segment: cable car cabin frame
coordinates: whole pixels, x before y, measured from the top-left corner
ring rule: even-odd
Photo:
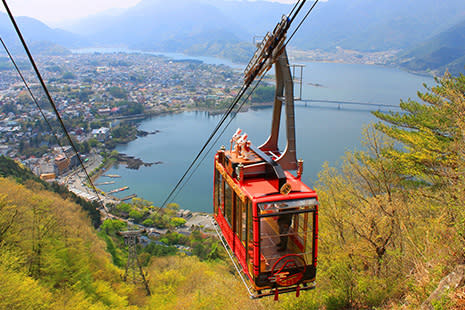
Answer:
[[[258,149],[252,147],[251,160],[245,160],[237,157],[233,152],[222,149],[215,155],[214,186],[214,218],[221,231],[226,247],[236,258],[236,266],[245,276],[249,292],[252,298],[256,298],[296,291],[298,296],[300,290],[314,289],[317,260],[318,206],[317,193],[301,182],[300,174],[296,177],[286,171],[281,170],[281,178],[275,178],[276,173],[272,167],[273,159]],[[280,228],[282,218],[287,218],[289,225],[288,232],[283,232]],[[286,248],[278,246],[281,240],[287,240]],[[253,166],[253,170],[248,171],[246,166]]]
[[[273,33],[266,36],[245,71],[245,82],[250,81],[249,77],[257,72],[265,72],[273,63],[275,68],[276,86],[270,136],[264,144],[255,148],[239,128],[231,140],[230,151],[223,147],[215,154],[214,185],[214,223],[218,234],[253,299],[273,295],[276,301],[280,293],[296,292],[299,297],[300,291],[314,288],[317,262],[318,216],[318,202],[317,193],[305,185],[301,180],[303,168],[303,161],[296,162],[296,151],[294,99],[294,86],[285,45],[285,31],[279,30],[286,27],[288,19],[284,17]],[[287,143],[283,153],[278,148],[278,142],[282,107],[285,103],[286,135]],[[293,170],[297,170],[297,177],[290,173]],[[266,49],[261,47],[271,45]]]

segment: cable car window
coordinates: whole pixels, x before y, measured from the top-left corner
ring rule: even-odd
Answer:
[[[221,200],[222,200],[220,193],[222,194],[223,191],[221,190],[222,182],[222,177],[220,173],[216,170],[215,171],[215,181],[214,188],[215,186],[214,195],[214,213],[217,214],[218,214],[218,208],[221,204]]]
[[[233,196],[233,192],[231,188],[227,182],[224,182],[225,191],[224,192],[224,215],[229,224],[231,225],[232,221]]]
[[[235,231],[240,240],[242,239],[242,235],[241,237],[242,231],[242,223],[243,219],[242,215],[243,209],[243,204],[239,196],[238,195],[234,195],[234,199],[235,201],[234,205],[235,209],[234,211],[235,225]]]
[[[307,264],[312,264],[313,236],[313,214],[307,213],[301,213],[296,215],[296,226],[297,228],[296,241],[300,244],[303,251],[302,255]]]
[[[240,215],[242,219],[241,221],[242,225],[241,230],[241,240],[244,246],[246,245],[247,235],[247,220],[248,216],[250,217],[251,215],[248,215],[248,210],[247,205],[241,202],[241,207],[242,205],[241,211],[241,215]]]
[[[219,208],[224,211],[224,186],[225,182],[222,176],[220,176],[219,179],[220,179],[219,182]]]
[[[260,270],[270,271],[275,262],[283,256],[290,254],[297,254],[301,256],[307,264],[312,264],[313,228],[313,213],[317,204],[316,199],[304,199],[302,200],[280,201],[258,204],[260,215],[260,250],[262,265]]]
[[[252,202],[248,200],[246,208],[247,208],[247,248],[247,261],[249,269],[250,274],[253,274],[253,217],[252,206]]]

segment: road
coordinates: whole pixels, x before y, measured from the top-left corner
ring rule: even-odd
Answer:
[[[70,172],[64,176],[58,179],[59,183],[63,184],[68,187],[69,190],[79,196],[89,200],[98,200],[97,194],[91,188],[86,185],[88,183],[87,178],[84,172],[80,167]],[[84,165],[88,173],[90,173],[96,169],[102,164],[103,160],[102,156],[98,154],[90,154],[87,161]],[[98,195],[105,205],[108,203],[116,204],[120,202],[119,201],[103,195],[100,193]]]

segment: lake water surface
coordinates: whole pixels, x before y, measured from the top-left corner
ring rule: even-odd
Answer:
[[[435,85],[432,78],[410,74],[396,69],[379,66],[324,63],[305,63],[303,98],[308,99],[340,100],[373,103],[374,107],[316,103],[296,106],[296,121],[297,155],[304,160],[304,171],[303,180],[311,186],[316,179],[323,163],[327,161],[332,165],[337,165],[339,159],[349,150],[361,149],[361,135],[363,127],[376,120],[369,110],[378,110],[376,103],[398,105],[401,99],[416,98],[416,92],[423,89],[422,84]],[[147,131],[160,130],[157,134],[147,136],[117,147],[119,152],[138,157],[147,162],[163,161],[163,164],[150,167],[142,167],[138,170],[130,170],[122,166],[111,168],[107,173],[121,175],[113,185],[101,186],[104,191],[118,187],[129,186],[129,190],[115,195],[121,197],[133,193],[158,205],[162,203],[188,167],[220,119],[221,115],[212,116],[204,112],[185,112],[180,114],[164,115],[145,120],[140,123],[140,129]],[[262,108],[238,114],[231,124],[182,190],[174,199],[181,207],[195,211],[212,212],[213,155],[221,145],[229,146],[229,139],[236,129],[240,128],[247,132],[253,144],[260,145],[269,135],[272,108]],[[283,138],[286,133],[281,129]]]

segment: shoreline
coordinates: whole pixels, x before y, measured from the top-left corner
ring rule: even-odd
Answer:
[[[340,64],[354,64],[382,66],[389,68],[395,68],[416,75],[428,77],[434,77],[443,76],[440,74],[438,75],[434,72],[418,71],[410,70],[391,62],[399,50],[391,50],[375,52],[365,52],[354,50],[339,49],[334,52],[322,51],[317,49],[309,50],[290,49],[289,56],[293,58],[295,62],[337,63]],[[113,53],[144,54],[163,57],[175,60],[183,59],[192,60],[199,60],[207,64],[217,65],[220,63],[233,69],[243,69],[248,64],[213,55],[203,55],[187,54],[172,52],[166,52],[143,50],[134,50],[119,46],[120,47],[92,47],[71,49],[72,54],[78,55],[81,54],[91,54],[95,52],[112,54]],[[204,61],[209,58],[218,59],[217,63],[211,63]],[[354,57],[354,55],[361,55],[361,58]],[[377,60],[370,59],[375,56]]]

